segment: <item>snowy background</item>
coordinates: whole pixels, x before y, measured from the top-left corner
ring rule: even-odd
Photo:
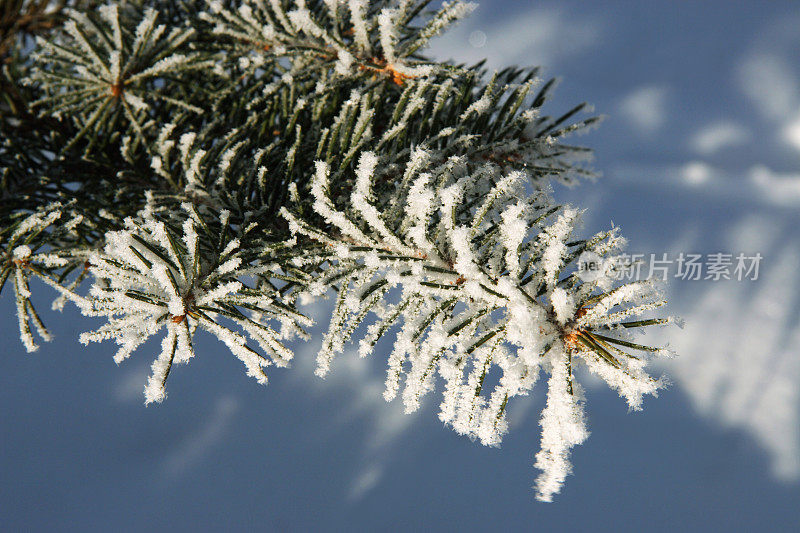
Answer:
[[[403,416],[400,403],[386,404],[381,398],[386,346],[370,360],[340,356],[326,381],[313,377],[313,358],[319,339],[300,348],[292,371],[273,371],[267,389],[248,378],[226,349],[209,338],[194,361],[171,374],[165,404],[144,408],[142,389],[156,345],[145,346],[120,368],[111,361],[112,344],[81,347],[75,337],[92,326],[76,314],[44,316],[59,340],[28,356],[19,344],[10,293],[2,296],[0,379],[0,530],[187,530],[191,528],[330,529],[588,530],[614,531],[785,530],[800,526],[800,241],[800,7],[795,1],[604,2],[484,0],[472,18],[436,43],[434,54],[466,61],[489,57],[491,66],[538,63],[563,80],[549,109],[555,114],[585,99],[608,117],[600,129],[578,140],[596,149],[595,168],[604,174],[598,182],[556,194],[587,209],[585,233],[618,224],[630,241],[629,251],[648,253],[762,253],[759,281],[672,281],[670,311],[686,318],[686,329],[663,331],[681,356],[661,366],[674,384],[638,413],[628,413],[623,401],[603,387],[589,385],[587,407],[592,437],[573,453],[574,473],[553,505],[536,503],[532,489],[542,393],[511,408],[512,430],[498,451],[456,436],[438,421],[434,395],[417,415]],[[326,309],[316,309],[324,328]]]

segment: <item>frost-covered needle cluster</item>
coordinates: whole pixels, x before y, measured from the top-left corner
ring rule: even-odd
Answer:
[[[42,321],[31,300],[32,294],[29,285],[29,278],[37,278],[58,291],[60,296],[53,304],[54,309],[62,308],[66,297],[81,301],[71,290],[82,277],[64,287],[53,273],[83,262],[82,258],[69,254],[58,254],[48,250],[54,242],[68,243],[77,240],[80,228],[86,231],[84,217],[68,207],[56,202],[27,215],[19,216],[8,226],[0,229],[0,244],[5,251],[0,268],[0,292],[10,279],[14,287],[16,311],[21,340],[27,351],[32,352],[38,349],[31,327],[31,323],[43,341],[49,341],[53,338]]]
[[[83,314],[107,317],[109,322],[95,331],[81,334],[82,343],[112,339],[120,346],[113,359],[119,364],[150,337],[165,329],[159,355],[152,365],[152,374],[145,388],[146,402],[161,402],[165,396],[165,383],[173,364],[188,362],[194,355],[193,338],[198,328],[209,332],[225,344],[232,353],[244,363],[247,374],[263,384],[268,382],[263,368],[270,365],[287,366],[293,354],[281,341],[297,332],[302,325],[309,325],[309,321],[297,313],[290,313],[261,290],[255,291],[243,283],[243,278],[266,272],[269,267],[254,266],[243,261],[239,239],[229,237],[228,212],[222,211],[217,250],[212,255],[202,249],[198,229],[209,231],[208,226],[192,206],[184,204],[187,216],[181,225],[181,234],[146,209],[139,220],[126,219],[125,229],[107,234],[104,249],[89,256],[90,270],[96,279],[90,290],[89,306],[83,306]],[[269,326],[268,319],[274,319],[282,326],[279,333]],[[254,341],[261,351],[251,348],[239,329]],[[224,325],[219,319],[227,319],[236,329]]]
[[[159,87],[158,82],[166,77],[178,82],[182,74],[200,69],[209,69],[217,62],[212,58],[205,58],[198,54],[177,52],[196,35],[191,27],[169,27],[159,23],[159,11],[149,8],[139,15],[132,6],[109,4],[98,7],[97,12],[69,11],[64,34],[54,43],[39,37],[36,56],[42,67],[32,73],[27,83],[39,84],[48,89],[47,94],[32,104],[45,107],[55,117],[76,114],[82,126],[76,136],[83,137],[93,128],[111,134],[121,116],[133,131],[136,141],[143,141],[144,130],[152,123],[148,120],[148,111],[152,105],[161,104],[169,108],[201,112],[201,108],[186,101],[173,91],[174,86]]]
[[[463,18],[473,11],[476,5],[459,1],[446,2],[422,27],[410,27],[409,23],[419,14],[420,3],[411,1],[393,2],[369,2],[365,0],[310,2],[299,0],[287,8],[285,1],[244,1],[235,8],[226,6],[221,0],[208,0],[208,10],[200,17],[212,24],[214,34],[235,38],[241,55],[240,65],[251,72],[276,58],[289,55],[298,56],[304,68],[297,69],[300,75],[307,76],[315,71],[332,69],[337,76],[349,76],[360,73],[375,76],[384,76],[401,86],[406,80],[429,75],[437,69],[435,63],[413,56],[416,52],[455,21]]]

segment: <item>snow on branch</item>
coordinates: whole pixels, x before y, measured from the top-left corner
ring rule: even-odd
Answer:
[[[328,374],[335,356],[363,323],[367,325],[359,350],[362,356],[369,354],[378,339],[394,328],[398,330],[388,362],[385,396],[388,401],[401,392],[407,412],[415,411],[440,378],[444,383],[439,418],[458,432],[489,445],[498,445],[507,430],[507,405],[513,397],[530,394],[540,373],[549,374],[546,409],[542,412],[542,446],[535,464],[543,471],[537,482],[538,498],[549,501],[559,490],[569,470],[569,450],[589,436],[582,411],[580,386],[574,382],[573,368],[580,363],[599,376],[626,399],[631,408],[640,408],[642,395],[655,394],[662,383],[644,373],[645,360],[620,348],[639,346],[629,342],[631,331],[619,332],[624,306],[634,302],[636,314],[661,305],[661,299],[649,284],[628,284],[608,292],[615,272],[609,271],[589,282],[578,279],[573,260],[584,250],[609,256],[624,243],[613,230],[584,241],[572,240],[578,210],[553,205],[547,194],[527,192],[528,183],[518,171],[506,174],[490,163],[473,175],[455,160],[421,169],[418,153],[406,165],[417,177],[401,181],[390,197],[406,199],[400,211],[394,210],[371,193],[385,171],[376,155],[366,151],[358,161],[350,210],[338,208],[329,193],[330,172],[321,162],[313,185],[314,207],[324,224],[314,227],[284,208],[283,215],[297,234],[324,246],[311,248],[297,260],[317,264],[325,260],[332,266],[319,272],[312,295],[338,287],[337,305],[318,359],[318,375]],[[640,347],[647,354],[656,349]]]
[[[85,274],[84,263],[86,258],[77,250],[66,250],[79,239],[80,230],[86,231],[88,222],[70,206],[55,202],[28,214],[20,214],[12,224],[0,230],[0,292],[10,277],[14,287],[16,310],[21,341],[29,353],[38,350],[31,324],[42,340],[49,341],[53,338],[42,321],[31,300],[32,294],[29,284],[30,278],[36,278],[56,290],[60,294],[53,304],[53,309],[60,309],[67,298],[82,307],[87,302],[73,291],[79,283]],[[80,273],[72,283],[64,283],[60,278],[69,273],[69,269],[77,269]]]
[[[247,281],[254,272],[269,272],[270,265],[258,265],[247,250],[243,250],[228,223],[229,212],[220,212],[215,220],[208,214],[201,215],[193,206],[185,203],[182,223],[160,220],[152,209],[143,210],[137,219],[126,219],[124,229],[106,234],[105,248],[89,255],[90,271],[95,278],[89,293],[90,306],[82,309],[85,315],[106,317],[107,322],[97,330],[81,334],[83,344],[112,339],[120,346],[114,358],[119,364],[149,338],[162,330],[166,330],[160,354],[152,366],[152,375],[145,388],[146,403],[162,401],[166,394],[165,383],[173,364],[187,362],[194,356],[193,337],[198,328],[214,335],[245,365],[247,374],[263,384],[268,383],[264,368],[271,365],[286,367],[294,355],[281,341],[302,331],[311,322],[300,314],[284,306],[277,292],[249,285]],[[278,321],[282,327],[279,333],[270,325],[270,321]],[[244,334],[256,343],[258,350],[250,346]],[[211,250],[208,243],[217,243]]]
[[[276,1],[268,2],[245,0],[236,9],[226,7],[217,0],[208,0],[208,10],[200,16],[212,25],[216,34],[234,39],[243,57],[258,57],[261,65],[265,57],[288,57],[296,63],[298,73],[311,69],[331,71],[340,77],[382,76],[398,85],[403,85],[406,80],[430,75],[438,70],[435,63],[415,56],[416,52],[442,31],[471,13],[476,5],[459,1],[446,2],[435,14],[425,16],[425,24],[420,27],[411,26],[409,16],[416,14],[429,2],[419,0],[399,3],[391,1],[369,2],[361,0],[348,0],[346,9],[340,9],[337,2],[293,0],[287,9],[285,3]]]
[[[26,81],[30,85],[37,85],[43,89],[43,96],[31,105],[46,110],[55,117],[65,117],[76,122],[78,129],[72,144],[85,136],[97,135],[99,131],[112,132],[121,118],[137,142],[143,142],[144,131],[148,128],[147,111],[159,101],[175,109],[199,113],[203,110],[179,97],[172,97],[168,91],[174,84],[167,84],[163,90],[157,82],[166,76],[178,81],[184,73],[210,68],[216,63],[215,59],[189,50],[187,43],[197,34],[191,27],[175,28],[168,32],[165,24],[158,25],[159,12],[148,8],[139,18],[132,10],[110,4],[99,8],[98,13],[69,10],[63,34],[52,40],[37,38],[38,49],[33,56],[38,66]],[[135,32],[121,30],[134,26]]]
[[[550,501],[570,472],[570,450],[588,437],[577,367],[599,376],[635,411],[664,384],[646,373],[648,360],[669,351],[635,342],[640,328],[670,321],[646,316],[665,303],[656,286],[646,282],[619,284],[613,265],[589,279],[581,276],[575,261],[586,251],[611,260],[625,245],[616,228],[583,240],[574,234],[582,210],[553,202],[550,183],[570,184],[594,174],[582,166],[591,152],[564,139],[598,122],[597,118],[576,119],[585,104],[551,117],[542,109],[555,83],[539,80],[537,68],[508,68],[489,76],[482,67],[435,61],[424,54],[429,40],[469,14],[475,5],[457,0],[432,4],[427,0],[209,0],[190,2],[118,2],[83,10],[64,10],[49,33],[42,31],[33,50],[15,39],[0,88],[0,175],[3,185],[0,232],[0,289],[13,286],[21,341],[30,352],[50,336],[33,304],[39,280],[57,291],[55,310],[72,300],[85,315],[104,318],[103,325],[80,336],[83,343],[111,340],[118,344],[114,360],[120,364],[152,336],[161,338],[145,389],[145,403],[162,402],[173,366],[193,359],[199,329],[219,339],[259,383],[266,383],[266,366],[287,367],[294,356],[286,343],[311,323],[295,304],[335,292],[336,303],[317,358],[317,376],[326,377],[351,339],[365,358],[386,335],[395,339],[387,358],[384,399],[400,398],[407,412],[417,410],[430,393],[440,388],[439,418],[458,433],[496,447],[508,430],[509,401],[532,393],[541,373],[546,391],[540,450],[536,457],[538,498]],[[26,87],[15,87],[16,72],[26,73]]]

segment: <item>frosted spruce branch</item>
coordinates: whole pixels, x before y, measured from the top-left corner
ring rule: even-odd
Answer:
[[[399,180],[408,180],[401,167],[410,154],[440,162],[455,156],[470,168],[487,167],[523,170],[531,183],[540,188],[553,180],[571,185],[594,175],[581,165],[590,154],[586,149],[569,145],[565,138],[598,122],[596,117],[570,122],[585,106],[579,105],[560,117],[552,118],[540,113],[552,85],[536,78],[536,70],[512,70],[494,75],[485,85],[482,77],[471,73],[455,81],[453,77],[409,80],[399,91],[389,83],[366,90],[336,86],[310,86],[289,76],[265,87],[265,95],[251,102],[252,110],[241,127],[230,129],[193,130],[171,121],[161,127],[152,145],[149,166],[154,173],[187,195],[248,210],[263,210],[272,214],[288,199],[287,186],[293,183],[303,195],[314,172],[314,159],[321,159],[337,172],[355,166],[362,151],[379,152]],[[386,194],[392,189],[384,183],[375,194]],[[252,133],[267,130],[266,135]]]
[[[643,395],[654,394],[662,383],[644,373],[645,359],[631,351],[646,354],[663,351],[631,342],[631,333],[640,326],[665,322],[660,320],[633,322],[632,318],[663,305],[657,290],[647,281],[612,288],[613,271],[586,283],[571,269],[578,254],[588,250],[604,257],[620,249],[624,242],[614,229],[584,241],[570,241],[578,212],[571,207],[554,207],[545,193],[527,194],[525,175],[519,172],[503,174],[490,163],[471,175],[456,160],[437,167],[425,167],[411,160],[406,168],[412,176],[406,189],[394,192],[403,204],[399,210],[382,209],[371,191],[382,175],[380,157],[367,151],[360,158],[348,210],[338,209],[332,200],[330,168],[320,161],[312,185],[313,207],[327,225],[314,227],[286,209],[283,213],[295,233],[319,244],[297,256],[295,264],[329,264],[306,289],[312,297],[336,288],[338,294],[334,313],[317,360],[317,375],[327,375],[334,357],[362,323],[370,322],[358,350],[363,357],[371,353],[376,341],[396,326],[398,330],[389,359],[384,397],[391,401],[400,391],[408,413],[417,409],[423,396],[434,389],[437,375],[445,382],[439,418],[459,432],[488,445],[498,445],[507,430],[506,411],[511,398],[530,393],[540,372],[549,373],[547,404],[542,416],[542,448],[535,464],[543,471],[537,480],[538,498],[550,501],[569,472],[569,449],[587,438],[580,386],[574,381],[573,366],[583,364],[623,396],[631,409],[640,409]],[[487,376],[495,373],[498,385],[489,390]]]
[[[635,409],[664,383],[644,372],[647,359],[666,351],[637,343],[634,335],[643,327],[670,321],[645,316],[663,303],[655,287],[645,282],[616,286],[611,269],[589,280],[576,275],[576,258],[585,251],[612,257],[624,246],[616,228],[584,240],[572,235],[581,211],[553,203],[552,183],[574,184],[593,173],[582,166],[591,152],[568,142],[569,135],[594,125],[597,117],[581,118],[585,103],[552,118],[543,109],[555,83],[539,79],[537,68],[508,68],[489,76],[480,65],[456,65],[426,56],[427,42],[471,11],[474,5],[454,0],[433,9],[430,0],[123,0],[89,9],[68,10],[53,19],[53,31],[42,31],[32,54],[21,39],[7,39],[0,88],[0,289],[13,286],[21,338],[28,351],[37,349],[34,332],[49,336],[31,302],[40,281],[56,290],[55,309],[71,299],[86,315],[105,318],[105,325],[80,337],[83,342],[115,340],[119,363],[153,335],[162,338],[145,391],[146,403],[162,401],[171,367],[194,357],[196,332],[203,329],[220,339],[258,381],[266,383],[266,366],[287,366],[293,356],[286,342],[310,324],[294,304],[335,291],[336,305],[317,360],[317,374],[325,376],[348,341],[355,340],[362,357],[371,354],[380,338],[395,336],[387,364],[385,398],[400,397],[411,412],[439,385],[443,391],[438,416],[459,433],[497,446],[506,432],[509,401],[532,391],[541,373],[547,378],[536,495],[549,501],[570,472],[569,451],[588,437],[576,367],[599,375]],[[40,2],[15,2],[19,9],[46,5]]]

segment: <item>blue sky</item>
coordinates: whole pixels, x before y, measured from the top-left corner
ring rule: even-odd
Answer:
[[[673,384],[639,413],[630,413],[615,393],[589,381],[587,407],[591,437],[573,453],[574,473],[552,505],[533,500],[533,458],[538,446],[542,391],[511,409],[511,431],[500,449],[488,449],[455,435],[438,421],[433,400],[413,416],[381,398],[386,345],[370,360],[340,356],[325,382],[313,377],[314,342],[300,348],[292,370],[272,373],[269,387],[257,386],[215,340],[207,339],[193,362],[171,374],[166,403],[144,408],[141,392],[156,345],[146,345],[120,368],[112,362],[112,345],[80,346],[75,333],[91,329],[91,321],[45,313],[58,341],[29,356],[19,345],[10,295],[2,296],[4,353],[0,363],[0,511],[4,529],[58,530],[183,530],[201,528],[328,530],[397,528],[626,531],[785,530],[800,525],[800,289],[795,270],[800,262],[800,11],[796,2],[518,2],[484,0],[472,18],[435,44],[435,54],[467,61],[489,56],[491,65],[540,64],[562,81],[550,108],[555,113],[585,99],[608,118],[599,129],[577,140],[596,149],[595,167],[604,177],[556,195],[587,209],[584,230],[591,233],[617,223],[628,238],[631,251],[650,253],[760,252],[764,257],[758,282],[699,282],[672,280],[670,311],[686,318],[686,328],[659,332],[681,355],[659,366]],[[314,309],[324,328],[326,308]]]

